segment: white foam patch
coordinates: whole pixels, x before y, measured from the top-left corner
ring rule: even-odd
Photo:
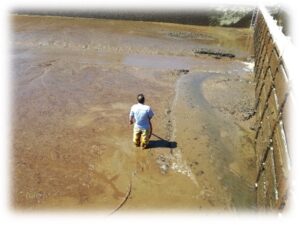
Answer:
[[[254,66],[254,62],[244,62],[242,63],[246,66],[242,69],[248,72],[253,72]]]

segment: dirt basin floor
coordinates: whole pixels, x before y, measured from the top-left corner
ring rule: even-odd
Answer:
[[[11,63],[12,99],[12,159],[11,176],[12,206],[17,209],[34,210],[99,210],[107,214],[131,211],[149,211],[166,210],[194,211],[251,210],[255,208],[255,191],[253,187],[255,176],[255,155],[253,147],[253,124],[254,90],[250,45],[252,36],[250,29],[239,29],[182,25],[173,24],[56,17],[11,15],[12,38]],[[148,149],[142,150],[132,145],[132,128],[128,124],[129,109],[136,101],[137,93],[145,93],[147,103],[152,107],[155,114],[153,121],[154,132]],[[235,54],[234,58],[199,53],[200,49]]]

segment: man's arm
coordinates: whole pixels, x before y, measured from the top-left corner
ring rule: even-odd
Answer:
[[[129,125],[132,125],[134,122],[134,117],[132,116],[130,116],[129,123]]]
[[[148,114],[149,123],[150,127],[150,132],[149,139],[151,137],[152,133],[152,128],[153,130],[151,120],[154,115],[154,114],[151,108],[150,107]]]
[[[151,118],[149,118],[150,129],[150,133],[149,138],[151,137],[152,133],[152,127]]]
[[[134,114],[132,108],[131,109],[129,115],[129,125],[132,125],[134,122]]]

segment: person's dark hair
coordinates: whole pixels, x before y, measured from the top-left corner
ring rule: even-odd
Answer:
[[[144,104],[145,100],[145,98],[143,94],[138,94],[137,99],[138,103]]]

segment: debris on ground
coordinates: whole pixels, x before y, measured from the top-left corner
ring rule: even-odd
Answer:
[[[188,69],[181,69],[177,71],[180,73],[186,74],[190,71]]]
[[[235,55],[231,53],[225,53],[220,50],[214,51],[216,50],[206,49],[200,48],[202,49],[194,49],[193,51],[195,55],[199,55],[204,54],[211,56],[213,56],[217,59],[222,59],[220,58],[225,57],[234,58],[235,56]]]
[[[159,166],[160,167],[160,171],[162,174],[166,174],[168,172],[170,165],[170,163],[165,156],[161,155],[159,155],[156,160],[156,162]]]
[[[244,121],[248,120],[254,116],[256,112],[254,109],[251,109],[243,113],[243,119]]]
[[[216,39],[212,36],[206,34],[200,33],[188,32],[176,31],[178,32],[174,31],[173,32],[169,32],[168,35],[170,37],[175,38],[186,39],[190,39],[207,40],[212,40]]]
[[[258,131],[258,130],[260,127],[260,123],[258,122],[257,121],[254,125],[250,126],[250,129],[254,131]]]

